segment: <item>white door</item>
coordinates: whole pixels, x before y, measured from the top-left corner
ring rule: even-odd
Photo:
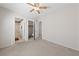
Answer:
[[[41,26],[42,26],[41,22],[39,20],[35,20],[35,39],[42,39],[42,31],[40,30],[42,30]]]
[[[21,30],[22,38],[24,40],[28,40],[28,24],[26,19],[24,19],[21,23],[21,28],[20,26]]]

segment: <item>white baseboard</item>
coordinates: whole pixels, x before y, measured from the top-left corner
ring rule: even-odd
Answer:
[[[54,43],[61,46],[72,49],[78,51],[79,51],[79,49],[75,48],[69,47],[65,45],[54,42],[50,41],[52,40],[46,40],[52,43]],[[47,39],[42,39],[45,40]]]

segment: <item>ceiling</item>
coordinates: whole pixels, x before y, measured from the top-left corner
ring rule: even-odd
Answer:
[[[29,4],[23,3],[0,3],[0,7],[3,7],[11,10],[27,18],[32,18],[37,16],[39,15],[35,12],[31,12],[33,13],[29,12],[31,10],[31,6],[27,5]],[[44,3],[44,5],[45,5],[45,4]],[[45,11],[44,10],[44,12],[45,12]],[[42,13],[43,13],[43,12],[42,11]],[[30,16],[29,17],[29,15],[30,15]]]
[[[28,11],[32,9],[31,8],[28,4],[24,3],[0,3],[0,7],[3,7],[11,10],[23,16],[24,17],[29,18],[33,18],[39,16],[36,12],[32,12],[32,13]],[[67,6],[72,5],[74,4],[61,3],[42,3],[42,5],[44,5],[48,7],[48,9],[42,11],[40,15],[44,15],[48,13],[49,12],[50,12],[58,8],[63,7],[66,5],[66,6],[69,5]]]

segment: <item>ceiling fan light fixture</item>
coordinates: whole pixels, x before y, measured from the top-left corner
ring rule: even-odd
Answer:
[[[33,8],[30,12],[35,11],[39,14],[41,13],[39,12],[43,9],[47,9],[47,6],[41,6],[40,3],[33,3],[35,4],[28,3],[29,5],[33,7]]]
[[[34,10],[40,10],[40,8],[38,7],[33,7]]]

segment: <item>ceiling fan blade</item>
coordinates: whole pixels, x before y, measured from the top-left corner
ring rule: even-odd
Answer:
[[[26,3],[29,5],[34,7],[34,5],[30,3]]]
[[[43,7],[38,7],[41,9],[47,9],[47,7],[45,6]]]
[[[39,10],[35,10],[39,13],[37,14],[40,14],[40,11]]]
[[[34,3],[35,8],[36,7],[36,3]]]
[[[33,9],[31,10],[29,11],[31,12],[35,10]]]

